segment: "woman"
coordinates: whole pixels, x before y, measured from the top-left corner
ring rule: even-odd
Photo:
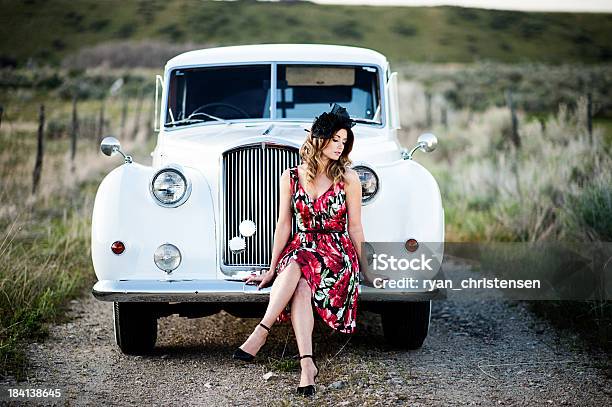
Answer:
[[[325,112],[315,119],[308,136],[300,150],[303,164],[284,171],[280,179],[280,212],[275,232],[270,269],[261,275],[245,278],[246,283],[259,283],[258,289],[266,287],[273,281],[269,302],[263,319],[250,336],[234,353],[234,358],[250,362],[265,342],[271,326],[275,321],[290,317],[300,354],[301,374],[298,393],[306,395],[315,394],[314,381],[319,372],[312,355],[312,334],[314,322],[313,310],[332,328],[343,333],[354,333],[358,295],[360,249],[364,238],[361,220],[361,184],[357,173],[348,167],[351,163],[348,156],[352,149],[354,137],[351,129],[354,125],[345,109],[335,103],[331,112]],[[296,217],[298,232],[289,240],[292,224],[292,216]],[[290,307],[290,313],[286,310],[286,306]]]

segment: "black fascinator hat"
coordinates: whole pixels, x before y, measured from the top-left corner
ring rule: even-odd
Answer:
[[[313,138],[327,139],[331,138],[336,131],[343,128],[348,129],[352,128],[356,124],[350,117],[346,109],[338,104],[334,103],[330,112],[323,112],[320,116],[316,117],[310,131]],[[306,128],[305,131],[309,131]]]

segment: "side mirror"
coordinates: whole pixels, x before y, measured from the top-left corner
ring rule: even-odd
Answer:
[[[435,150],[438,142],[437,138],[434,134],[430,133],[424,133],[419,136],[417,140],[417,144],[421,150],[421,151],[429,153]]]
[[[123,153],[121,149],[120,143],[115,137],[109,136],[103,139],[100,146],[102,153],[108,156],[112,156],[116,154],[116,153],[120,153],[124,158],[125,163],[129,164],[133,162],[132,157]]]
[[[100,147],[102,153],[108,156],[112,156],[117,153],[120,149],[120,143],[115,137],[109,136],[110,137],[105,137],[102,141]]]
[[[416,146],[410,151],[406,149],[402,149],[402,158],[406,160],[411,160],[414,153],[418,150],[428,153],[434,151],[436,148],[438,143],[437,138],[434,134],[430,133],[423,133],[418,137]]]

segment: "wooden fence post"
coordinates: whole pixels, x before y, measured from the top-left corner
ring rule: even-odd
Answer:
[[[146,130],[146,141],[150,140],[153,134],[153,128],[151,128],[151,122],[153,122],[155,127],[154,119],[155,121],[155,101],[149,95],[149,107],[150,107],[147,121]]]
[[[441,121],[444,128],[447,129],[448,127],[447,108],[446,106],[442,106],[441,109]]]
[[[103,99],[101,103],[100,111],[99,116],[98,130],[97,137],[97,144],[101,144],[100,143],[103,137],[104,131],[104,117],[105,103],[105,99]]]
[[[74,172],[75,170],[75,161],[77,146],[77,136],[79,124],[78,125],[77,102],[77,98],[76,93],[73,97],[72,110],[72,116],[71,139],[71,171]]]
[[[432,96],[430,92],[428,91],[427,90],[425,94],[426,98],[426,117],[427,127],[431,129],[432,123]]]
[[[32,194],[35,194],[37,190],[39,185],[42,168],[44,149],[44,135],[45,113],[44,105],[40,104],[39,120],[38,135],[37,152],[34,170],[33,175],[33,183]]]
[[[140,120],[142,111],[144,96],[144,89],[141,88],[139,92],[138,100],[136,110],[135,123],[132,137],[132,141],[136,139],[138,135],[140,124]]]
[[[88,115],[81,120],[80,125],[81,135],[85,138],[91,139],[95,140],[97,136],[97,120],[95,115]]]
[[[514,104],[512,98],[512,90],[508,89],[506,94],[508,107],[509,107],[511,115],[512,125],[511,140],[516,148],[520,148],[521,144],[519,135],[518,130],[518,121]]]
[[[123,97],[122,111],[121,114],[121,124],[120,135],[121,139],[123,139],[125,135],[125,127],[127,115],[128,107],[128,99],[127,95]]]
[[[592,137],[592,126],[593,106],[592,94],[590,91],[587,95],[587,128],[589,136]]]

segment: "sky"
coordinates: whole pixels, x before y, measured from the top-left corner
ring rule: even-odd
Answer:
[[[398,6],[426,6],[449,5],[481,8],[530,11],[557,11],[580,12],[612,12],[612,0],[514,0],[311,0],[312,2],[322,4],[345,4],[376,5],[383,6],[387,5]]]

